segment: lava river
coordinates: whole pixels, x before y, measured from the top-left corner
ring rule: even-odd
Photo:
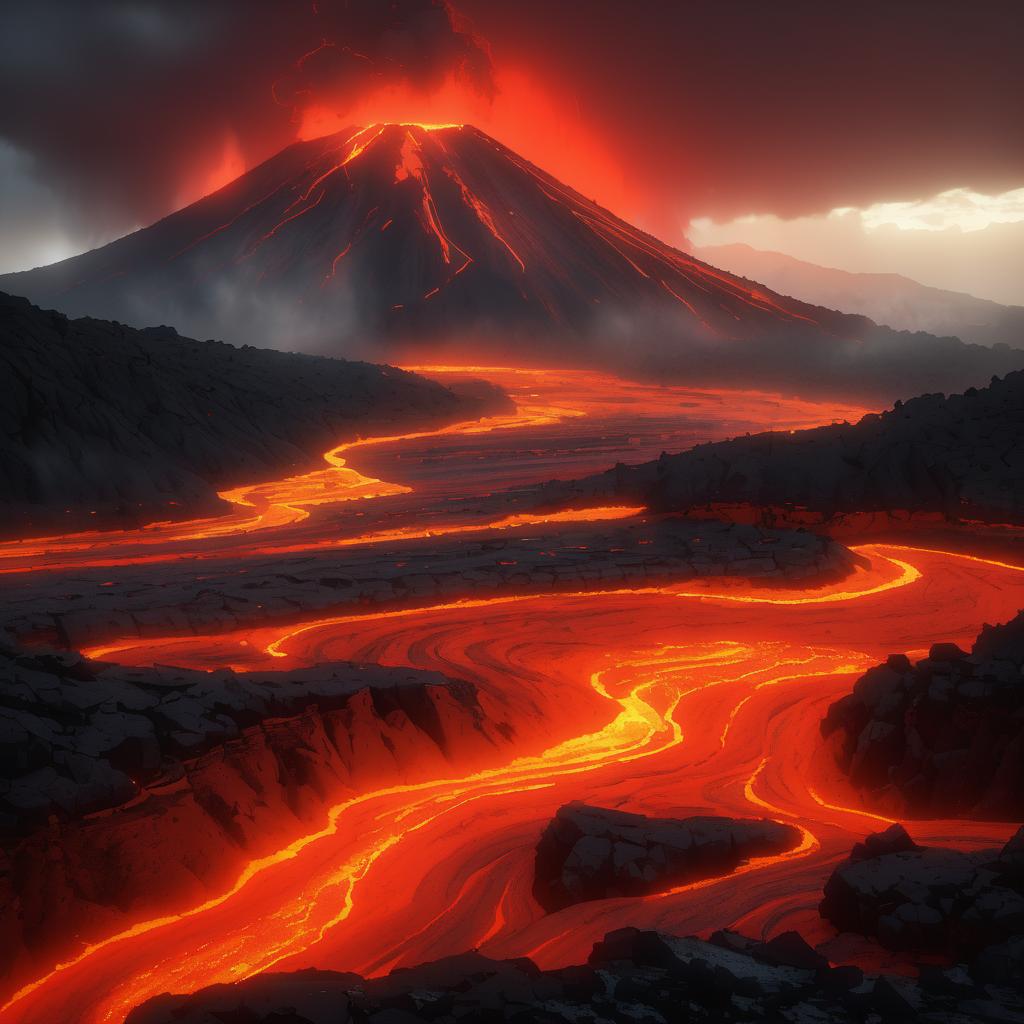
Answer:
[[[823,880],[853,843],[888,820],[860,806],[830,769],[817,729],[826,707],[867,667],[895,651],[919,652],[940,639],[969,643],[984,622],[1005,621],[1024,606],[1024,569],[998,561],[896,545],[871,544],[856,549],[866,563],[843,582],[775,591],[735,581],[466,600],[425,608],[381,611],[224,634],[136,641],[87,652],[127,664],[289,668],[340,658],[439,670],[476,683],[484,710],[500,711],[522,739],[517,757],[497,766],[467,766],[453,777],[360,794],[328,809],[313,830],[272,855],[243,867],[233,888],[173,916],[143,922],[95,944],[16,993],[0,1012],[5,1022],[114,1022],[151,995],[240,979],[260,971],[320,967],[374,974],[474,947],[493,957],[528,955],[543,967],[580,962],[606,930],[628,924],[688,933],[729,926],[764,935],[795,927],[820,943],[831,935],[815,913]],[[735,873],[644,898],[597,901],[545,915],[531,897],[533,848],[554,809],[573,798],[650,814],[714,813],[772,817],[797,825],[803,840],[786,854],[754,860]],[[926,821],[909,826],[916,839],[970,847],[1000,843],[1013,831],[1006,823]],[[835,945],[834,960],[865,955]]]

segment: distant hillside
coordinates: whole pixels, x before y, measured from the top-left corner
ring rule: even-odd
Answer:
[[[490,408],[506,407],[508,397],[484,384],[463,395],[415,374],[390,367],[182,338],[170,327],[136,330],[115,322],[69,318],[33,307],[26,299],[0,294],[0,530],[13,536],[61,523],[73,524],[146,521],[226,507],[215,497],[218,490],[317,466],[324,450],[355,436],[476,418]]]
[[[861,314],[897,330],[922,331],[941,336],[953,335],[966,342],[987,345],[1005,344],[1015,348],[1024,348],[1024,307],[1003,305],[967,294],[930,287],[898,274],[876,273],[857,273],[816,265],[779,252],[757,250],[744,243],[704,247],[696,252],[701,258],[748,278],[763,282],[776,291],[815,305]]]

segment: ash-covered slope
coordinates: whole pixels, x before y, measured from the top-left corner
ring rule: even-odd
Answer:
[[[473,127],[379,124],[293,145],[218,191],[153,225],[89,253],[44,268],[0,277],[0,287],[71,313],[116,318],[138,326],[170,322],[189,333],[286,348],[361,355],[426,338],[466,354],[611,364],[637,371],[665,371],[736,383],[775,382],[855,391],[890,387],[894,371],[916,373],[915,390],[960,387],[1021,366],[1020,354],[972,349],[953,339],[898,334],[862,318],[807,305],[697,260],[630,226]]]
[[[988,387],[954,395],[929,394],[901,403],[883,414],[869,414],[856,424],[841,424],[788,433],[770,432],[703,445],[638,466],[624,466],[572,483],[554,482],[541,490],[545,500],[560,503],[613,496],[643,500],[659,510],[686,511],[720,503],[812,511],[823,521],[841,513],[907,510],[940,513],[952,519],[974,519],[998,523],[1024,523],[1024,371],[993,380]]]
[[[315,466],[325,450],[355,436],[476,418],[509,402],[501,392],[484,385],[463,395],[409,372],[390,367],[187,339],[168,327],[137,331],[117,323],[88,319],[72,320],[0,292],[0,532],[19,534],[61,523],[139,521],[223,508],[216,491]]]

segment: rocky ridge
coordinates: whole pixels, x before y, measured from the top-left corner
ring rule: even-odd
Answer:
[[[495,961],[473,951],[372,979],[320,970],[260,975],[239,984],[215,986],[190,995],[160,995],[129,1014],[127,1024],[207,1024],[214,1021],[254,1024],[454,1024],[458,1021],[527,1024],[665,1024],[672,1021],[802,1024],[959,1024],[1020,1021],[1024,1012],[1020,983],[996,963],[927,971],[919,980],[862,973],[858,968],[831,967],[792,931],[765,943],[728,932],[717,933],[710,941],[626,928],[611,932],[595,945],[586,964],[542,972],[528,959]]]
[[[287,672],[202,672],[163,667],[135,669],[90,661],[74,654],[30,652],[6,646],[0,649],[0,929],[13,970],[57,956],[72,942],[103,934],[128,916],[175,906],[229,884],[239,855],[250,858],[268,854],[322,822],[326,807],[342,796],[395,782],[433,777],[506,758],[513,727],[485,716],[472,685],[432,672],[342,662]]]
[[[27,300],[0,292],[0,488],[5,496],[0,512],[0,532],[17,535],[55,529],[134,524],[225,510],[215,492],[320,466],[322,453],[342,442],[373,433],[390,434],[463,420],[511,408],[507,395],[480,381],[459,392],[397,368],[181,337],[169,326],[137,330],[119,323],[86,318],[74,319],[32,306]]]
[[[651,894],[699,878],[728,873],[751,857],[784,852],[800,843],[799,830],[767,819],[755,820],[702,816],[674,819],[656,818],[573,802],[560,808],[541,836],[536,852],[533,894],[549,913],[588,900]]]
[[[770,432],[702,445],[637,466],[618,465],[608,472],[570,483],[553,482],[540,490],[540,497],[555,504],[626,498],[648,504],[652,509],[712,514],[718,504],[741,504],[768,510],[764,520],[785,523],[791,514],[811,512],[827,528],[830,519],[842,513],[903,510],[934,512],[951,519],[1024,524],[1024,371],[993,379],[989,386],[955,395],[930,394],[899,403],[886,413],[865,415],[857,424],[841,424],[788,433]]]
[[[835,869],[825,885],[820,913],[839,929],[869,935],[892,950],[936,951],[959,961],[986,951],[985,959],[992,960],[1014,949],[1024,953],[1024,827],[1002,849],[964,852],[946,848],[917,846],[900,825],[896,825],[854,847],[848,859]]]

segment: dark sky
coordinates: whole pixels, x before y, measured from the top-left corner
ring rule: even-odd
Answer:
[[[838,0],[457,0],[453,13],[434,0],[318,0],[238,0],[27,0],[3,4],[0,22],[0,270],[30,265],[55,246],[79,250],[151,221],[198,195],[220,173],[251,165],[294,140],[307,107],[330,108],[341,117],[379,89],[403,89],[410,120],[441,120],[446,94],[413,110],[453,75],[478,107],[481,126],[622,213],[668,236],[690,217],[814,213],[841,206],[923,197],[956,186],[995,193],[1024,185],[1024,59],[1024,4],[1015,0],[842,2]],[[442,119],[464,120],[463,109]]]

